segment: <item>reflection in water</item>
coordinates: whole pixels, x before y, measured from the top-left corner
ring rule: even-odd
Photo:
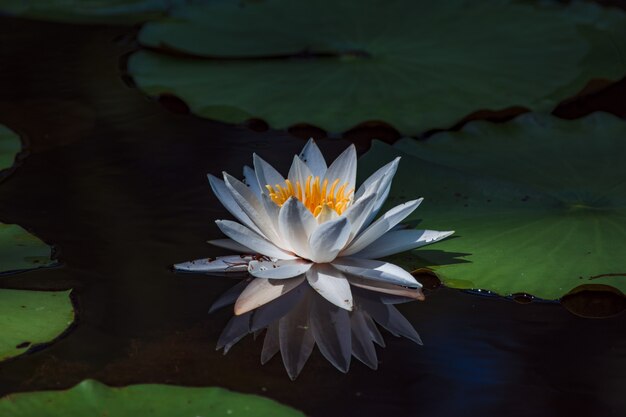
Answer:
[[[232,317],[221,334],[217,344],[217,349],[223,349],[225,353],[241,339],[251,332],[256,337],[265,330],[265,334],[260,363],[265,364],[280,351],[285,368],[290,378],[295,379],[303,368],[316,343],[323,356],[341,372],[348,372],[352,356],[374,370],[379,366],[374,344],[384,347],[385,343],[376,323],[398,337],[402,336],[422,345],[421,339],[413,327],[403,315],[395,308],[394,304],[411,301],[411,298],[362,290],[357,288],[353,290],[353,310],[349,311],[333,305],[311,288],[307,282],[303,282],[294,289],[282,296],[252,311]],[[212,310],[233,304],[249,284],[250,280],[244,280],[222,295],[214,304]]]

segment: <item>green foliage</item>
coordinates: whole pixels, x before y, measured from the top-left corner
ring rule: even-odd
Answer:
[[[0,343],[0,361],[22,354],[30,348],[38,344],[50,342],[64,332],[72,324],[74,317],[72,303],[69,296],[70,291],[51,292],[47,291],[33,291],[0,289]],[[0,413],[0,415],[12,415]]]
[[[626,169],[626,123],[608,114],[597,113],[579,120],[567,121],[544,115],[527,114],[503,125],[477,121],[468,125],[462,131],[438,134],[425,141],[403,140],[393,146],[378,143],[360,160],[361,176],[372,172],[381,164],[401,154],[402,159],[390,196],[393,203],[422,195],[426,200],[414,214],[422,220],[418,227],[440,230],[455,229],[456,235],[425,249],[398,257],[397,261],[411,267],[433,266],[446,285],[453,287],[487,289],[503,295],[524,292],[546,299],[556,299],[583,283],[605,284],[626,292]]]
[[[447,1],[357,0],[269,0],[243,4],[225,1],[174,8],[167,19],[146,23],[140,34],[140,43],[153,49],[138,52],[129,59],[129,70],[139,87],[150,95],[173,94],[181,98],[200,116],[230,122],[240,122],[253,117],[265,119],[271,126],[281,129],[304,121],[332,132],[343,132],[365,121],[379,120],[389,123],[406,135],[415,135],[432,128],[446,128],[478,109],[501,109],[513,106],[547,109],[578,92],[593,78],[617,79],[626,72],[626,15],[621,11],[579,1],[567,6],[503,0],[479,2],[460,0]]]
[[[197,417],[201,416],[212,417],[303,417],[302,413],[263,397],[236,393],[218,388],[196,388],[162,385],[135,385],[122,388],[111,388],[92,380],[87,380],[66,391],[53,391],[16,394],[0,399],[0,415],[15,417],[55,417],[61,415],[65,417],[103,416],[112,417]]]

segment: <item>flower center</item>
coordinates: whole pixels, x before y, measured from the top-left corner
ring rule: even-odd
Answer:
[[[346,190],[349,185],[347,181],[338,187],[340,180],[336,179],[331,185],[326,179],[321,182],[319,177],[308,176],[305,184],[301,184],[298,180],[295,185],[289,180],[285,180],[285,185],[276,184],[276,186],[266,185],[270,197],[275,204],[281,206],[291,197],[295,197],[303,203],[307,209],[317,216],[325,206],[333,210],[338,214],[341,215],[349,205],[351,201],[354,189]]]

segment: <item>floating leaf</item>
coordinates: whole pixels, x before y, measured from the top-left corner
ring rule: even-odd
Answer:
[[[162,16],[168,8],[180,3],[184,4],[185,0],[1,0],[0,5],[0,11],[8,14],[44,20],[81,23],[106,23],[131,24]]]
[[[0,289],[0,343],[0,361],[23,353],[33,346],[51,341],[60,335],[70,326],[74,319],[73,307],[69,295],[70,291],[51,292],[47,291],[33,291]],[[6,414],[0,412],[0,415],[12,415]]]
[[[579,92],[591,78],[619,79],[626,71],[626,15],[623,11],[580,2],[568,6],[554,4],[542,5],[506,0],[483,2],[460,0],[441,2],[428,1],[332,0],[269,0],[242,6],[233,2],[219,2],[175,8],[167,19],[146,24],[140,34],[140,43],[152,49],[139,52],[130,57],[128,68],[140,89],[153,96],[173,94],[183,99],[194,113],[204,117],[237,123],[252,118],[262,118],[275,128],[284,128],[300,123],[309,123],[332,132],[341,132],[367,121],[378,120],[389,123],[404,134],[414,135],[433,128],[450,126],[478,109],[497,110],[517,106],[539,109],[550,109],[561,100]]]
[[[0,274],[8,272],[13,272],[30,269],[51,266],[57,263],[51,257],[51,248],[35,236],[29,233],[18,225],[0,223]]]
[[[16,156],[21,150],[21,142],[19,136],[14,132],[2,125],[0,125],[0,175],[2,170],[12,167]]]
[[[112,388],[92,380],[85,380],[71,389],[63,391],[49,391],[14,394],[0,400],[0,415],[15,417],[55,417],[61,415],[68,417],[81,417],[91,415],[114,417],[173,417],[225,416],[270,417],[303,417],[302,413],[264,397],[237,393],[219,388],[197,388],[150,384],[136,385],[120,388]]]
[[[436,272],[447,286],[459,288],[476,288],[490,290],[500,294],[527,293],[546,299],[556,299],[583,283],[603,284],[626,292],[626,171],[626,123],[610,114],[597,113],[583,119],[568,121],[545,115],[526,114],[506,124],[470,123],[460,132],[440,133],[425,141],[405,139],[392,146],[377,142],[359,163],[369,171],[398,155],[403,157],[391,193],[391,200],[403,201],[410,197],[424,196],[425,200],[416,213],[423,219],[419,228],[456,229],[455,236],[432,246],[433,250],[419,250],[398,260],[410,266],[437,265]]]

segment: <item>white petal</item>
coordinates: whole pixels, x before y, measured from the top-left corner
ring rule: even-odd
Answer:
[[[369,259],[374,259],[413,249],[433,243],[452,235],[455,231],[447,231],[443,232],[430,230],[397,230],[395,231],[389,231],[362,250],[351,256]]]
[[[196,272],[200,273],[211,272],[237,272],[246,271],[248,267],[248,263],[254,258],[248,255],[232,255],[213,258],[205,258],[176,264],[173,266],[175,270],[185,272]]]
[[[297,257],[279,248],[275,245],[262,237],[248,228],[238,223],[227,220],[217,220],[216,223],[222,232],[235,241],[251,249],[256,253],[278,259],[296,259]]]
[[[280,210],[280,206],[273,202],[270,197],[266,194],[261,194],[260,199],[269,220],[272,226],[276,232],[277,238],[277,244],[281,244],[279,246],[286,250],[291,250],[291,246],[286,242],[282,240],[278,227],[278,218]]]
[[[353,304],[353,299],[349,283],[345,276],[338,270],[327,264],[317,264],[307,272],[306,276],[309,283],[315,290],[327,300],[333,304],[345,310],[352,310]]]
[[[273,280],[262,278],[256,278],[251,281],[237,299],[234,307],[235,315],[240,315],[264,305],[277,298],[287,293],[301,284],[304,280],[304,276],[294,278],[279,280]]]
[[[321,152],[312,137],[307,143],[300,154],[301,160],[308,166],[311,171],[313,176],[318,176],[322,179],[327,169],[327,166],[324,158]]]
[[[383,282],[365,279],[355,276],[349,276],[348,279],[351,285],[371,291],[403,297],[410,298],[417,300],[424,300],[424,296],[422,292],[421,288],[408,288]]]
[[[248,272],[252,275],[258,278],[283,279],[292,278],[305,273],[311,268],[312,263],[302,259],[295,259],[293,260],[278,260],[274,261],[270,260],[254,260],[249,263]]]
[[[324,178],[330,185],[337,179],[339,179],[339,185],[343,184],[347,182],[348,184],[346,191],[347,192],[355,188],[357,163],[357,159],[356,150],[354,145],[350,145],[343,153],[339,155],[326,171]]]
[[[357,236],[341,254],[343,256],[348,256],[356,253],[368,246],[412,213],[419,205],[424,200],[420,198],[400,205],[393,208],[387,212],[361,233]]]
[[[254,251],[247,247],[231,239],[217,239],[208,241],[209,244],[219,247],[227,249],[232,250],[241,254],[253,254]]]
[[[326,205],[323,205],[321,211],[320,209],[320,213],[315,217],[319,225],[320,224],[333,220],[337,219],[339,216],[335,210],[328,207],[330,206]]]
[[[391,188],[391,183],[399,165],[400,157],[396,157],[398,158],[382,167],[369,177],[361,186],[355,195],[355,199],[359,198],[367,193],[370,188],[374,188],[377,196],[374,206],[365,222],[366,227],[374,219],[387,198]]]
[[[322,263],[331,262],[344,247],[348,241],[350,235],[351,227],[350,221],[345,217],[339,217],[338,219],[324,223],[318,226],[311,235],[309,239],[310,253],[310,258],[313,262]]]
[[[245,225],[256,232],[261,233],[258,228],[243,211],[237,203],[225,183],[221,180],[209,174],[208,177],[211,188],[218,199],[227,210],[237,219]]]
[[[310,259],[310,250],[308,241],[309,237],[318,225],[312,214],[298,199],[291,197],[282,206],[279,213],[279,230],[282,240],[287,243],[296,254],[303,258]]]
[[[240,181],[224,172],[224,180],[232,196],[244,212],[257,227],[261,232],[262,235],[279,246],[281,242],[271,220],[268,215],[263,205],[250,189]]]
[[[299,156],[294,156],[293,161],[288,174],[288,177],[295,189],[298,182],[303,189],[308,177],[313,175],[312,172],[306,164],[300,160]]]
[[[361,198],[348,208],[343,214],[347,218],[349,219],[351,226],[350,241],[359,233],[364,226],[372,211],[376,201],[376,194],[370,194]]]
[[[352,350],[349,313],[345,310],[336,306],[331,305],[321,298],[316,296],[312,301],[310,316],[311,329],[315,340],[323,356],[340,371],[346,373],[349,369]]]
[[[284,177],[275,169],[269,164],[257,155],[255,153],[253,156],[253,162],[258,184],[260,189],[263,193],[267,193],[266,185],[274,186],[277,184],[284,184]]]
[[[413,276],[402,268],[391,263],[375,260],[370,260],[354,258],[342,258],[334,259],[332,265],[339,270],[347,274],[368,279],[414,288],[421,288],[421,284],[417,282]]]
[[[390,182],[396,171],[401,157],[397,157],[392,161],[380,168],[364,181],[356,192],[355,195],[355,200],[361,197],[377,183],[390,174],[391,174],[391,178],[388,181]],[[387,180],[384,182],[387,183]]]
[[[248,166],[244,166],[243,170],[244,178],[244,182],[251,190],[256,196],[260,198],[261,192],[255,172],[252,168]]]

